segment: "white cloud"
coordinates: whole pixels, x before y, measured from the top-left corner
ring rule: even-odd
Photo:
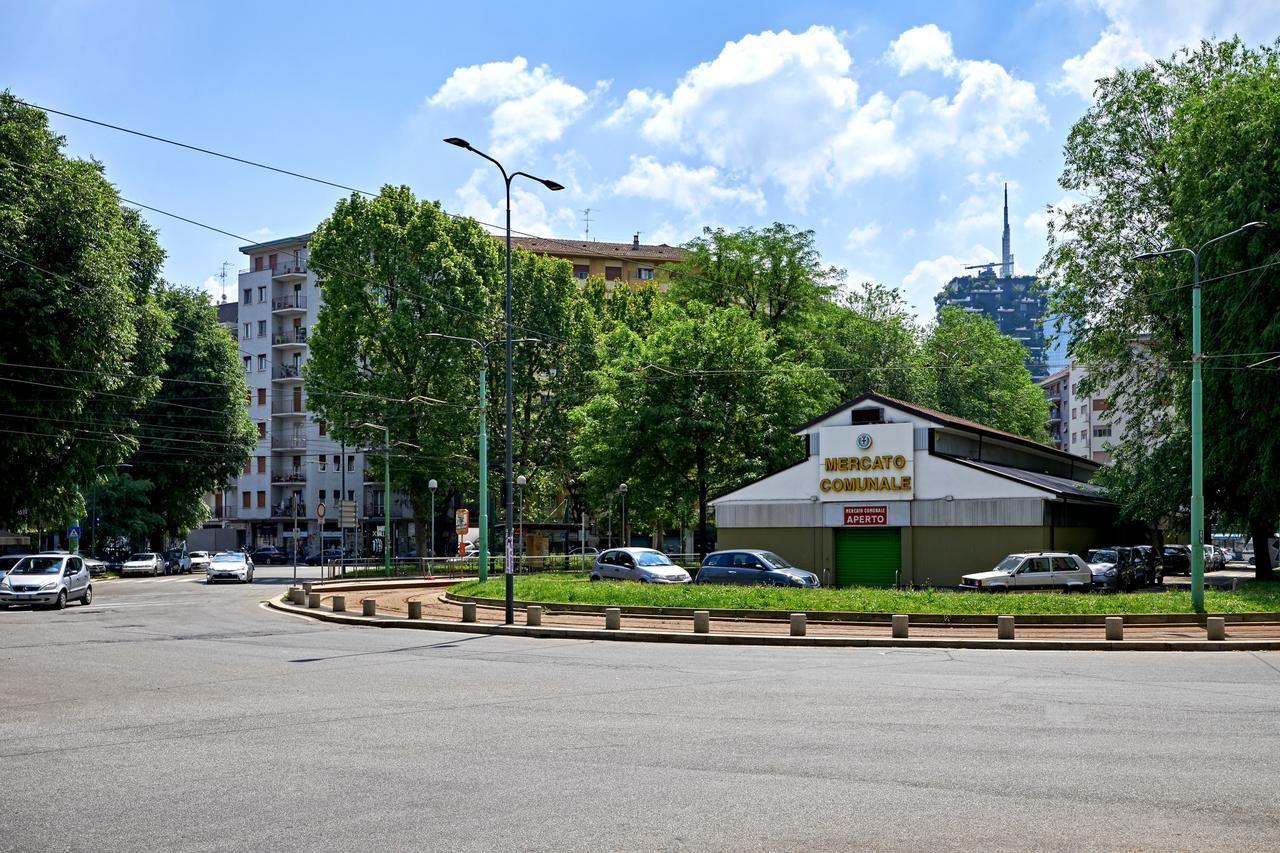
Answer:
[[[264,226],[250,232],[248,236],[261,241],[265,240],[274,234],[273,230],[266,226]]]
[[[753,208],[757,214],[763,214],[765,207],[764,195],[757,189],[722,185],[720,172],[713,166],[690,168],[679,162],[664,164],[649,156],[641,157],[632,156],[630,170],[613,184],[614,193],[665,201],[691,213],[699,213],[710,204],[738,204]]]
[[[999,193],[987,195],[970,195],[954,206],[949,219],[935,223],[935,230],[940,233],[955,236],[971,236],[977,232],[986,232],[992,235],[999,236],[1002,226],[1002,198]]]
[[[650,232],[643,235],[645,244],[665,244],[674,246],[684,243],[687,239],[680,236],[681,230],[668,221],[664,221]]]
[[[224,292],[223,284],[220,278],[215,276],[208,276],[202,284],[203,289],[212,296],[215,302],[219,300]],[[229,292],[234,292],[236,286],[233,282],[228,289]]]
[[[941,30],[933,23],[907,30],[891,43],[888,53],[889,60],[898,67],[901,76],[916,70],[948,71],[956,64],[950,34]]]
[[[1269,3],[1242,3],[1229,0],[1199,0],[1193,3],[1182,0],[1092,0],[1107,19],[1107,24],[1095,43],[1084,53],[1067,59],[1062,65],[1062,75],[1054,85],[1054,90],[1075,92],[1087,100],[1092,98],[1096,79],[1111,75],[1119,67],[1129,68],[1171,55],[1177,49],[1184,46],[1194,47],[1203,38],[1228,38],[1236,34],[1247,42],[1268,43],[1275,38],[1276,12]]]
[[[874,221],[865,225],[851,229],[846,238],[845,244],[848,249],[857,249],[873,241],[880,235],[882,228],[878,222]]]
[[[939,291],[951,278],[974,272],[964,268],[974,264],[998,261],[996,254],[982,245],[973,245],[966,257],[959,257],[949,254],[917,262],[903,279],[902,288],[909,304],[913,306],[918,317],[922,319],[932,318],[937,313],[933,299]]]
[[[541,195],[521,186],[518,181],[512,184],[511,207],[513,231],[540,236],[562,236],[575,233],[576,212],[566,207],[561,207],[553,212],[548,209]],[[466,183],[457,190],[458,209],[462,214],[473,218],[497,232],[505,222],[505,201],[500,190],[493,186],[494,197],[491,201],[484,188],[496,182],[494,170],[475,169]]]
[[[789,205],[802,210],[816,186],[839,187],[877,175],[899,175],[910,171],[921,157],[947,158],[958,155],[975,166],[1018,151],[1028,140],[1027,126],[1047,121],[1033,84],[1015,78],[994,62],[956,59],[951,51],[949,35],[933,26],[906,31],[890,51],[900,69],[939,71],[953,89],[949,96],[931,97],[915,90],[894,97],[879,91],[860,101],[858,84],[851,74],[853,60],[835,31],[818,25],[800,33],[766,31],[727,43],[716,58],[686,71],[670,94],[634,89],[604,123],[614,127],[638,122],[642,138],[656,145],[673,145],[722,169],[746,173],[755,185],[771,182],[782,189]]]
[[[491,105],[490,122],[490,140],[495,156],[506,156],[531,150],[544,143],[560,140],[567,128],[579,118],[592,98],[608,89],[608,81],[602,81],[589,93],[555,76],[546,64],[530,69],[525,57],[518,56],[510,61],[498,61],[457,68],[426,103],[432,107],[454,107],[470,105]]]

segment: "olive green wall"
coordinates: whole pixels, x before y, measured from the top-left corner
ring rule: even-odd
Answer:
[[[823,585],[829,585],[833,577],[831,559],[833,540],[832,529],[828,528],[717,528],[717,549],[753,548],[773,551],[799,568],[811,571],[818,575]]]

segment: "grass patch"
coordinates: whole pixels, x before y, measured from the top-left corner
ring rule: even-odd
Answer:
[[[567,574],[518,575],[515,579],[515,597],[520,600],[605,605],[735,609],[977,614],[1082,614],[1191,613],[1190,590],[1170,589],[1158,592],[1065,594],[1057,591],[1000,594],[943,590],[903,590],[859,587],[808,589],[711,585],[653,585],[622,581],[588,581],[585,575]],[[1280,582],[1250,582],[1233,591],[1205,589],[1205,606],[1209,613],[1280,612]],[[504,581],[500,575],[483,583],[472,581],[453,586],[452,591],[460,595],[496,598],[504,597]]]

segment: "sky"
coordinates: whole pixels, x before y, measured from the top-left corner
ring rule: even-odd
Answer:
[[[495,167],[442,141],[459,135],[507,165],[566,185],[560,193],[518,180],[513,189],[513,228],[519,232],[573,239],[591,239],[680,244],[710,227],[762,226],[777,221],[812,230],[825,261],[848,269],[850,282],[870,280],[901,288],[922,319],[932,318],[935,292],[966,265],[996,260],[1000,253],[1002,187],[1008,182],[1015,270],[1034,273],[1044,251],[1047,210],[1075,202],[1058,184],[1066,135],[1090,105],[1094,79],[1207,38],[1237,35],[1254,46],[1280,37],[1280,20],[1268,3],[1148,0],[1043,0],[1031,3],[707,2],[480,4],[345,2],[0,2],[0,85],[26,101],[374,191],[384,184],[407,184],[419,196],[491,224],[502,220],[502,185]],[[218,273],[228,264],[228,293],[235,298],[235,272],[248,266],[240,245],[310,232],[328,214],[343,191],[156,143],[59,116],[50,119],[72,155],[100,159],[123,197],[237,234],[238,240],[149,211],[143,214],[160,233],[168,280],[223,292]]]

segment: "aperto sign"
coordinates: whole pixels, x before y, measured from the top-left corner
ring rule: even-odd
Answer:
[[[843,508],[845,526],[859,527],[868,526],[888,526],[888,508],[884,505],[872,506],[862,505],[860,506],[847,506]]]
[[[854,499],[911,500],[914,493],[914,458],[913,449],[914,427],[908,423],[896,424],[874,424],[827,427],[819,431],[818,452],[813,458],[816,466],[814,486],[821,501],[833,501]]]

